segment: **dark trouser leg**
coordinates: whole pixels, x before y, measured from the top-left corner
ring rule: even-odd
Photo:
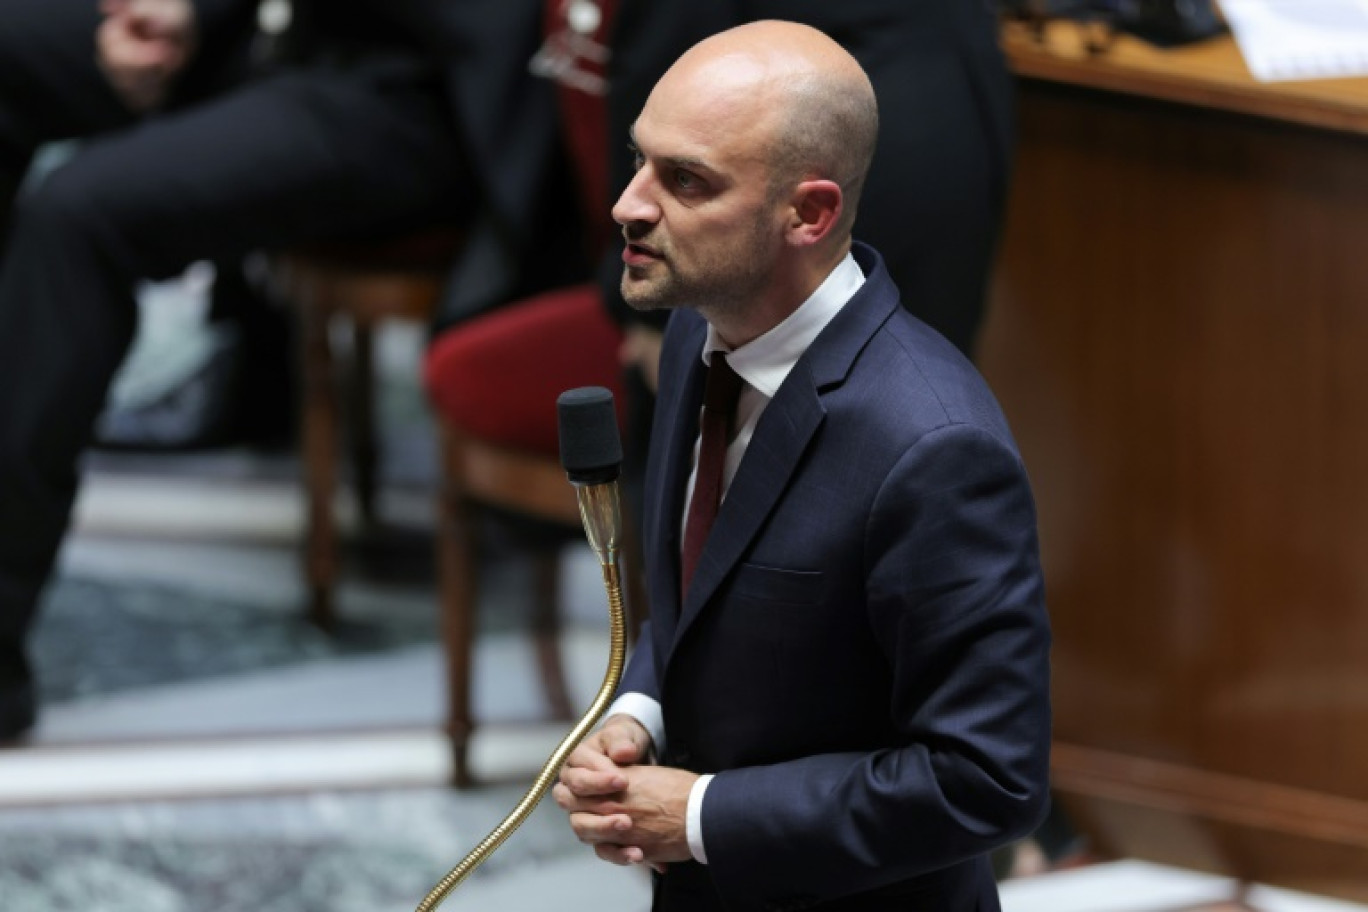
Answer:
[[[0,9],[0,253],[4,248],[12,204],[36,148],[43,142],[115,128],[131,122],[133,116],[119,103],[94,64],[93,39],[99,16],[96,3],[86,0],[7,0]],[[19,571],[0,574],[0,740],[25,729],[32,719],[33,699],[22,642],[37,595],[39,573]],[[14,411],[23,406],[13,392],[26,382],[22,365],[11,359],[7,347],[0,355],[0,421],[11,425]],[[9,481],[13,456],[0,455],[6,467],[0,470],[0,512],[24,514],[26,494],[23,480]],[[14,549],[14,560],[21,564],[26,560],[22,539]],[[0,318],[0,331],[9,334],[14,321]],[[21,527],[4,533],[24,538],[30,531]]]
[[[236,261],[217,262],[208,321],[215,326],[233,328],[236,332],[233,360],[240,366],[250,366],[232,386],[230,406],[222,420],[227,425],[224,433],[230,439],[255,445],[275,446],[288,443],[298,423],[296,406],[299,392],[295,369],[297,355],[291,309],[280,306],[260,285],[249,282],[243,264]]]
[[[971,355],[982,317],[1009,177],[1011,115],[1006,106],[1011,86],[1000,64],[983,60],[979,80],[1001,82],[1000,91],[982,97],[973,89],[974,80],[929,68],[926,79],[916,78],[916,66],[875,77],[881,109],[918,126],[914,129],[891,130],[882,137],[859,208],[855,236],[872,244],[882,255],[908,309],[936,329],[967,355]]]
[[[172,276],[196,259],[238,257],[257,247],[270,248],[323,237],[402,229],[458,207],[464,187],[457,139],[443,100],[432,83],[391,74],[380,88],[361,76],[284,76],[92,142],[16,207],[9,245],[0,264],[0,688],[24,675],[23,642],[66,526],[77,480],[77,461],[135,326],[133,285],[139,278]]]
[[[106,265],[100,249],[111,240],[105,228],[54,202],[28,211],[20,206],[0,273],[0,363],[4,378],[0,419],[0,603],[0,691],[27,679],[22,640],[32,619],[39,590],[51,566],[75,490],[76,461],[108,381],[131,337],[134,322],[132,294],[95,296],[107,291],[99,278]]]

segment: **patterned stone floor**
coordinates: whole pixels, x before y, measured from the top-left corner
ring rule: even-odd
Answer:
[[[0,812],[0,907],[9,912],[355,912],[398,912],[413,909],[426,892],[496,824],[521,795],[521,789],[499,788],[466,793],[431,788],[354,793],[327,793],[268,798],[161,802]],[[516,892],[518,903],[504,908],[575,910],[645,908],[647,887],[643,874],[597,863],[567,835],[554,807],[542,807],[445,903],[445,909],[488,909],[491,898]]]

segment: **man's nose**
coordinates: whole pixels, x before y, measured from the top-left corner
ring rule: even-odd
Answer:
[[[649,166],[638,170],[613,207],[612,216],[617,223],[624,226],[636,222],[654,223],[659,220],[659,208],[654,201],[650,191],[652,179],[649,175]]]

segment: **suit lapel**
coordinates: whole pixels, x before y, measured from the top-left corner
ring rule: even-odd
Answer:
[[[738,561],[782,495],[825,414],[815,387],[801,361],[766,408],[735,477],[729,487],[715,523],[702,552],[684,604],[675,639],[677,643],[722,581]]]
[[[685,604],[678,606],[679,562],[679,528],[684,490],[691,467],[692,450],[697,434],[704,373],[699,356],[707,327],[700,319],[697,332],[688,334],[687,350],[692,356],[692,366],[678,374],[685,379],[676,398],[669,454],[658,507],[656,522],[670,523],[656,538],[671,550],[656,555],[660,565],[673,568],[670,594],[654,591],[653,613],[661,603],[680,610],[665,662],[749,546],[781,498],[825,417],[822,395],[844,383],[864,347],[899,305],[899,295],[876,252],[857,242],[854,253],[867,278],[865,284],[804,353],[764,411],[700,557]]]
[[[698,434],[698,419],[702,401],[705,371],[700,356],[707,325],[699,318],[696,326],[686,333],[680,347],[685,364],[669,375],[674,380],[668,388],[662,381],[659,409],[669,422],[662,439],[652,441],[653,453],[658,453],[663,460],[659,484],[656,489],[649,522],[653,525],[653,562],[656,569],[651,589],[651,614],[667,624],[679,615],[681,528],[684,493],[691,468],[693,446]]]

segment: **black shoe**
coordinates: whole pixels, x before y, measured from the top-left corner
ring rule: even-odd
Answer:
[[[28,682],[0,689],[0,746],[20,739],[35,726],[37,718],[37,701],[32,685]]]

